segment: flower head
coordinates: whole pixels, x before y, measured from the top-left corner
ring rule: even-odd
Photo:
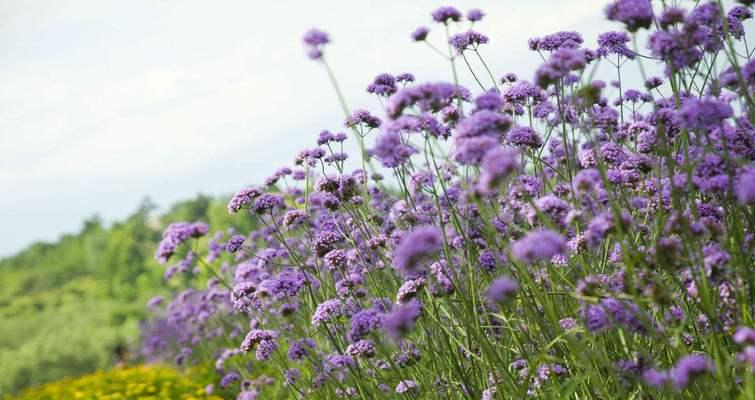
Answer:
[[[436,228],[432,226],[420,226],[407,233],[396,248],[393,255],[393,265],[400,271],[407,273],[414,271],[421,260],[435,252],[441,248],[442,244],[440,231]]]
[[[432,12],[431,15],[434,21],[440,23],[446,24],[450,21],[457,22],[461,21],[462,15],[456,8],[449,6],[445,6],[437,9]]]
[[[399,134],[395,132],[390,132],[386,131],[377,136],[375,146],[369,150],[369,154],[381,161],[384,167],[393,168],[405,163],[413,154],[417,153],[416,149],[410,145],[403,143]]]
[[[491,282],[486,295],[489,300],[498,303],[510,300],[518,291],[519,287],[517,283],[508,277],[500,277]]]
[[[649,0],[615,0],[605,8],[605,13],[608,19],[614,21],[623,22],[630,32],[634,32],[642,28],[649,28],[653,20],[653,11]]]
[[[411,380],[402,380],[396,385],[395,392],[399,394],[404,394],[406,393],[413,394],[417,393],[418,389],[418,385],[415,381]]]
[[[576,49],[580,47],[583,42],[583,38],[578,32],[572,31],[561,31],[539,38],[533,38],[529,40],[530,49],[534,51],[555,51],[561,49]]]
[[[395,77],[389,74],[385,73],[381,73],[374,78],[373,82],[367,88],[367,92],[375,94],[379,96],[389,96],[396,92],[397,89]]]
[[[239,191],[235,194],[233,196],[229,202],[227,208],[229,213],[233,214],[239,211],[242,207],[250,205],[254,200],[256,198],[261,195],[260,191],[254,188],[246,188]]]
[[[420,26],[411,33],[411,39],[417,42],[425,41],[428,35],[430,30],[426,27],[422,26]]]
[[[468,20],[472,22],[477,22],[482,20],[485,15],[485,14],[482,10],[475,8],[468,10],[468,11],[466,15],[467,19]]]
[[[488,37],[475,31],[470,30],[465,32],[459,33],[454,35],[449,38],[449,44],[456,50],[458,54],[462,54],[465,50],[469,49],[476,50],[480,44],[488,43]]]
[[[415,300],[408,303],[396,305],[385,317],[383,321],[383,327],[387,333],[393,337],[398,338],[405,336],[413,330],[415,322],[419,317],[421,313],[421,306],[419,302]]]
[[[258,214],[262,214],[273,209],[273,208],[282,206],[284,204],[284,200],[282,196],[269,193],[266,193],[259,196],[254,202],[251,208],[254,213]]]
[[[481,161],[480,165],[481,171],[479,188],[486,193],[492,191],[500,182],[519,169],[518,153],[514,150],[496,146],[486,152]]]
[[[741,175],[736,186],[737,198],[741,205],[745,205],[755,203],[755,168],[748,168]]]
[[[706,355],[689,355],[678,360],[677,364],[670,372],[670,379],[676,389],[684,389],[692,380],[701,375],[714,372],[714,366],[711,360]]]
[[[322,48],[331,41],[328,34],[323,31],[316,29],[311,29],[304,34],[303,38],[303,42],[307,50],[308,57],[314,60],[322,59]]]
[[[625,57],[629,59],[635,59],[635,54],[625,45],[631,40],[628,34],[624,32],[611,31],[602,33],[598,36],[598,44],[597,55],[603,57],[613,54]]]
[[[188,223],[184,222],[170,224],[163,233],[163,237],[156,251],[156,259],[162,264],[166,263],[168,259],[172,256],[180,245],[191,238],[198,238],[207,234],[209,227],[205,224],[201,222]]]
[[[559,234],[555,232],[547,230],[536,230],[529,233],[523,238],[514,243],[511,248],[512,254],[515,258],[525,263],[530,264],[540,260],[550,260],[553,256],[566,253],[567,248],[565,239]]]

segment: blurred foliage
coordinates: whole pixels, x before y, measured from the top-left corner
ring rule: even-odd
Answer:
[[[184,400],[197,399],[206,399],[219,400],[223,398],[215,395],[207,395],[202,381],[192,374],[184,375],[173,369],[161,366],[143,366],[111,370],[106,372],[98,372],[76,378],[69,378],[24,390],[15,397],[7,397],[6,400],[33,400],[112,399],[139,399],[143,400],[152,399],[180,399]]]
[[[253,218],[230,217],[226,210],[226,201],[201,195],[194,199],[178,203],[161,215],[156,215],[154,205],[146,199],[135,212],[123,221],[107,226],[97,217],[87,219],[79,233],[63,235],[56,243],[36,243],[14,256],[0,260],[0,384],[0,397],[28,386],[108,368],[119,362],[129,362],[128,349],[137,347],[140,320],[144,320],[148,312],[145,302],[153,296],[167,293],[178,288],[163,282],[164,266],[158,265],[152,256],[163,229],[169,222],[203,220],[218,229],[233,227],[245,231],[250,230]]]

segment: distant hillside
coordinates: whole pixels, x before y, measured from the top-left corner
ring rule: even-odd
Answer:
[[[146,314],[146,301],[153,296],[171,290],[162,280],[164,268],[154,261],[153,255],[162,230],[167,223],[183,220],[200,220],[210,223],[213,230],[229,228],[249,229],[253,219],[231,218],[227,213],[225,200],[201,196],[195,199],[178,203],[161,215],[155,215],[155,206],[146,200],[130,217],[106,227],[97,217],[87,219],[79,233],[64,235],[56,243],[36,243],[14,256],[0,260],[0,370],[0,397],[24,387],[112,366],[122,349],[135,346],[138,336],[138,323]]]

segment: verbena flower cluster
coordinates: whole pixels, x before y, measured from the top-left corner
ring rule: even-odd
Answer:
[[[452,81],[415,83],[413,74],[380,74],[366,86],[384,108],[380,111],[350,110],[338,89],[339,100],[346,114],[342,133],[325,131],[261,186],[242,189],[229,200],[228,212],[258,221],[259,230],[216,234],[206,246],[194,243],[209,230],[202,223],[179,223],[169,226],[156,253],[162,263],[180,258],[165,277],[182,274],[191,285],[164,304],[151,302],[157,316],[145,327],[145,354],[182,363],[213,363],[220,387],[235,388],[240,399],[254,399],[270,384],[282,386],[292,398],[646,398],[730,398],[755,393],[755,331],[753,327],[755,227],[755,64],[747,40],[746,25],[752,18],[751,0],[727,9],[716,1],[664,8],[645,0],[615,0],[606,6],[605,16],[623,30],[604,32],[592,46],[578,32],[564,31],[531,39],[528,46],[543,59],[529,81],[508,73],[496,79],[481,56],[490,38],[469,28],[486,15],[481,11],[443,7],[431,12],[433,28],[419,27],[410,38],[428,44],[450,67]],[[324,53],[330,40],[326,33],[314,29],[303,36],[308,56],[325,66],[337,87]],[[629,88],[621,75],[643,74],[649,66],[665,71],[665,76],[643,76],[644,85]],[[592,79],[599,64],[617,75],[612,83]],[[471,74],[480,90],[462,87],[457,80],[462,72]],[[351,141],[361,150],[352,159],[344,151],[343,143]],[[436,35],[447,43],[442,47],[429,42]]]

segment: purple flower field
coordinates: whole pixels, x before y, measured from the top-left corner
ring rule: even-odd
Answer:
[[[587,43],[578,32],[564,31],[530,39],[528,46],[541,65],[527,77],[489,69],[483,54],[496,44],[474,25],[487,18],[484,10],[441,7],[423,17],[431,23],[405,35],[449,73],[446,82],[423,82],[412,74],[380,74],[364,86],[383,108],[350,108],[336,81],[337,62],[327,56],[333,38],[317,28],[303,34],[304,53],[332,83],[338,104],[344,111],[344,126],[322,131],[257,187],[240,188],[228,203],[228,213],[257,222],[252,232],[217,232],[201,221],[174,221],[155,251],[168,279],[183,279],[186,288],[170,300],[149,302],[154,315],[143,327],[144,353],[151,359],[212,368],[217,379],[207,392],[222,390],[240,399],[271,398],[574,399],[755,398],[755,128],[755,60],[750,35],[754,1],[681,3],[643,0],[607,0],[604,14],[617,30],[600,34],[596,43]],[[609,82],[594,78],[598,67],[614,76]],[[475,86],[461,87],[459,75],[472,75]],[[640,76],[645,85],[627,86],[627,76]]]

